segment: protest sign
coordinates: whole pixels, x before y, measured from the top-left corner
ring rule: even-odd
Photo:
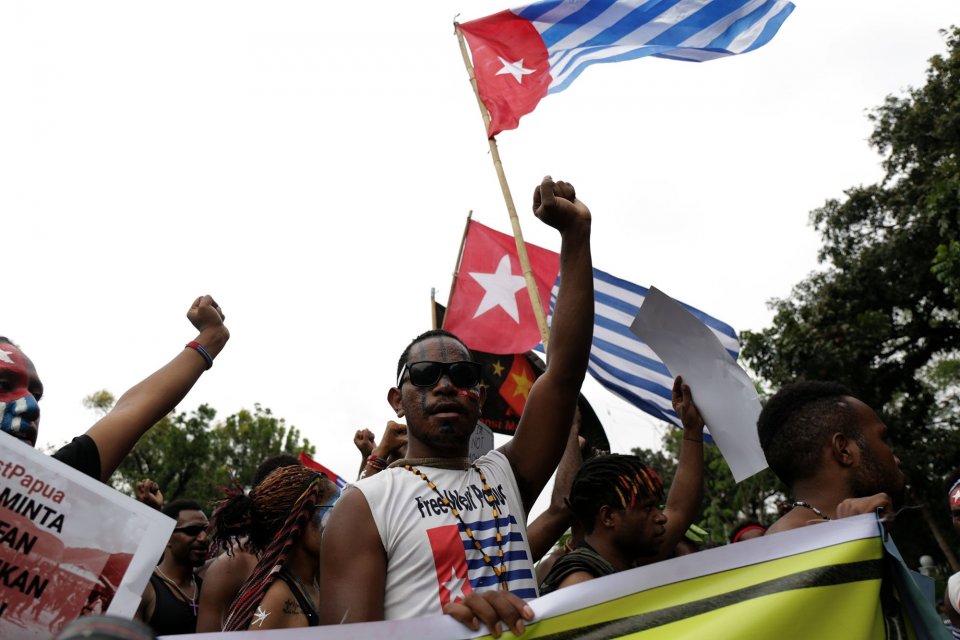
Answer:
[[[731,356],[712,330],[680,304],[656,288],[651,287],[631,326],[631,331],[646,343],[664,363],[673,376],[682,376],[685,383],[690,385],[695,403],[737,482],[765,469],[767,464],[757,436],[756,423],[762,408],[752,380]]]
[[[3,433],[0,437],[0,639],[52,638],[60,628],[81,615],[107,613],[131,618],[139,604],[141,595],[175,525],[175,521]]]

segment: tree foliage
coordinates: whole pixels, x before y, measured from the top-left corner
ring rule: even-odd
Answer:
[[[305,439],[301,439],[299,430],[273,415],[271,410],[255,404],[253,412],[243,409],[220,422],[215,422],[216,411],[205,404],[188,413],[172,413],[161,420],[144,436],[110,479],[114,488],[132,495],[132,488],[139,479],[150,478],[158,482],[166,502],[179,498],[193,498],[206,505],[223,497],[223,489],[237,482],[248,487],[257,466],[266,458],[283,453],[297,455],[302,449],[313,455],[315,448]],[[84,405],[99,411],[109,410],[113,400],[109,392],[101,391],[87,397]],[[106,398],[110,399],[109,405],[101,402]]]
[[[782,484],[768,469],[739,483],[735,482],[730,469],[716,445],[706,444],[704,448],[704,495],[697,525],[709,532],[709,545],[721,545],[727,542],[734,526],[740,519],[753,519],[768,525],[776,518],[777,508],[784,495]],[[663,436],[661,449],[657,451],[636,448],[631,451],[659,474],[668,492],[676,472],[683,432],[679,429],[670,429]]]
[[[869,143],[881,154],[885,177],[877,184],[849,188],[842,199],[830,199],[810,216],[824,243],[818,257],[825,268],[796,285],[790,297],[770,302],[775,314],[771,328],[745,334],[743,354],[750,367],[774,387],[798,379],[831,379],[848,384],[861,399],[882,413],[911,484],[914,501],[926,507],[946,531],[943,479],[960,461],[960,419],[955,408],[960,380],[958,310],[960,299],[960,28],[945,32],[948,53],[931,58],[924,86],[889,98],[869,115],[875,127]],[[898,543],[915,553],[937,553],[923,526],[899,526]]]

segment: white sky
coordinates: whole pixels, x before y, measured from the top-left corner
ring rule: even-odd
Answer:
[[[233,339],[179,408],[186,411],[209,402],[221,418],[258,402],[297,427],[317,446],[319,460],[351,479],[359,462],[351,435],[362,426],[379,433],[392,414],[385,400],[400,352],[410,338],[430,326],[430,287],[445,301],[467,210],[487,225],[509,233],[509,223],[451,23],[458,12],[464,22],[510,6],[488,0],[420,0],[412,2],[55,2],[9,1],[0,4],[0,252],[9,288],[0,305],[0,329],[34,358],[46,386],[40,444],[62,442],[83,431],[96,419],[80,402],[101,387],[119,394],[169,359],[196,334],[184,315],[194,296],[211,292],[226,312]],[[528,241],[558,251],[560,237],[529,214],[529,195],[544,173],[573,182],[593,213],[594,266],[696,306],[743,331],[769,325],[768,299],[783,296],[816,266],[817,236],[808,224],[808,212],[851,186],[880,178],[879,156],[865,144],[872,128],[864,113],[892,93],[923,84],[928,57],[946,50],[938,30],[958,21],[956,0],[891,1],[800,2],[771,43],[753,53],[699,64],[653,59],[590,67],[567,91],[547,97],[516,129],[499,136],[500,149]],[[603,420],[615,451],[658,446],[661,426],[589,380],[584,390]]]

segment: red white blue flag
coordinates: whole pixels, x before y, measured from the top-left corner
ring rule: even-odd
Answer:
[[[344,489],[348,483],[345,479],[315,460],[305,451],[301,451],[298,457],[301,463],[306,467],[320,472],[327,476],[330,480],[334,482],[339,489]]]
[[[461,29],[470,47],[480,96],[491,116],[488,136],[517,127],[521,116],[531,112],[544,96],[566,89],[585,68],[593,64],[622,61],[648,56],[698,62],[751,51],[769,42],[795,7],[788,0],[545,0],[462,24]]]

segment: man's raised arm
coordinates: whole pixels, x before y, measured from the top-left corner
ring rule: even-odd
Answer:
[[[142,436],[182,400],[226,344],[230,334],[223,322],[225,316],[211,296],[207,295],[196,298],[186,315],[200,334],[188,345],[197,345],[190,348],[185,348],[169,362],[123,394],[110,412],[93,425],[86,433],[96,444],[100,456],[101,478],[105,483]]]
[[[510,460],[527,514],[559,462],[572,424],[578,396],[585,374],[591,345],[594,316],[593,276],[590,246],[591,214],[585,204],[578,200],[573,186],[564,182],[555,182],[548,175],[534,191],[533,211],[541,221],[559,230],[562,239],[560,257],[560,288],[554,310],[547,349],[547,368],[531,389],[515,435],[501,450]]]

